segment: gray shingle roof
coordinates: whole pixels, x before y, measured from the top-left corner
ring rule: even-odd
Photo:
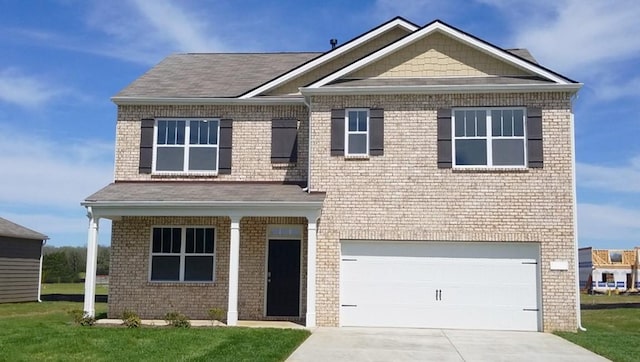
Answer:
[[[118,93],[115,97],[177,97],[181,98],[218,97],[236,97],[318,56],[323,53],[242,53],[178,54],[170,55],[139,78]]]
[[[37,240],[45,240],[49,238],[45,235],[35,231],[22,226],[0,217],[0,236],[14,237],[19,238]]]
[[[226,53],[176,54],[170,55],[118,93],[115,97],[191,98],[237,97],[315,58],[324,53],[316,52],[304,53]],[[534,63],[538,63],[526,49],[504,49],[509,52]]]
[[[520,48],[516,48],[514,49],[504,49],[508,52],[531,62],[535,64],[538,64],[537,60],[533,57],[533,55],[526,49]]]
[[[159,182],[122,182],[112,183],[87,198],[84,202],[206,202],[322,202],[326,196],[322,193],[308,193],[303,191],[301,186],[266,183],[239,182],[235,183],[211,182],[183,182],[177,181]]]

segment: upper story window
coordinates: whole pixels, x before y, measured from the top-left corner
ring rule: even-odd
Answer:
[[[369,109],[346,109],[346,122],[345,143],[346,155],[368,155],[369,147]]]
[[[155,127],[153,169],[155,173],[195,172],[218,173],[218,145],[220,124],[218,119],[177,120],[167,119],[156,120]]]
[[[150,281],[210,282],[214,280],[215,250],[215,229],[210,227],[153,227],[152,233]]]
[[[453,139],[452,146],[453,158],[455,167],[523,167],[527,165],[525,122],[526,117],[524,108],[484,108],[480,109],[454,109],[452,116]]]

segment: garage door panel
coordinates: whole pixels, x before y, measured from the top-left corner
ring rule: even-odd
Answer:
[[[537,258],[539,253],[537,244],[509,243],[403,243],[392,242],[342,242],[341,283],[341,326],[354,326],[461,328],[511,330],[538,330]]]

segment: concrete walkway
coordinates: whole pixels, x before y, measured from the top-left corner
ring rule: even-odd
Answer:
[[[317,328],[309,338],[293,353],[287,361],[470,361],[552,361],[557,362],[568,361],[584,362],[609,361],[604,358],[552,334],[533,332],[483,331],[457,330],[415,329],[366,328]]]

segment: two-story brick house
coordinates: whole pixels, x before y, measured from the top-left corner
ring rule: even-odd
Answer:
[[[211,307],[226,309],[228,324],[235,325],[239,319],[290,319],[304,321],[307,326],[382,326],[527,330],[575,330],[578,322],[572,98],[582,85],[538,64],[525,49],[505,50],[437,20],[421,28],[397,17],[325,53],[172,54],[112,98],[117,106],[115,181],[82,202],[90,214],[85,311],[92,315],[98,222],[102,218],[113,219],[109,315],[116,318],[127,308],[149,319],[177,310],[193,318],[204,318]]]

